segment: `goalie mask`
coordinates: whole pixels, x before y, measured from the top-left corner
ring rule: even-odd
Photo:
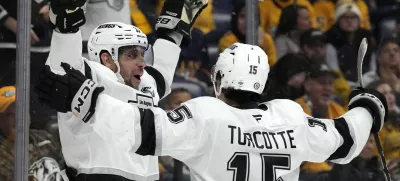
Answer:
[[[147,36],[138,28],[134,26],[118,22],[108,22],[110,23],[105,23],[97,27],[92,33],[88,41],[88,51],[89,57],[91,61],[95,61],[102,64],[100,57],[101,52],[105,51],[109,53],[117,66],[117,70],[116,74],[119,82],[124,83],[124,79],[122,77],[120,73],[120,65],[118,61],[118,54],[121,48],[133,46],[138,49],[146,50],[148,47],[148,43]]]
[[[235,43],[226,49],[220,54],[218,59],[212,70],[211,80],[213,84],[215,93],[218,98],[223,88],[231,88],[235,90],[240,90],[252,92],[259,94],[263,92],[268,76],[270,70],[268,62],[268,57],[264,51],[260,47],[246,44],[239,43]],[[216,82],[218,73],[221,76],[219,89],[217,90]]]

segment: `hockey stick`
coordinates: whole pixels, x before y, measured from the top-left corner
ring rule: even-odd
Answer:
[[[359,84],[362,89],[364,86],[362,78],[362,70],[363,60],[366,53],[368,47],[367,40],[366,38],[363,38],[358,51],[357,61],[358,81]],[[383,169],[386,180],[387,181],[392,181],[392,180],[389,173],[384,155],[383,151],[378,134],[379,133],[373,133],[375,141]]]

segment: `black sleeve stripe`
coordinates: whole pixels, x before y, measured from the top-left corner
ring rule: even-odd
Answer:
[[[348,125],[346,121],[343,117],[335,119],[334,120],[335,126],[338,131],[342,137],[344,142],[343,143],[328,159],[328,160],[332,160],[336,159],[345,158],[348,154],[349,153],[352,146],[353,146],[354,142],[353,138],[351,136],[350,131]]]
[[[150,74],[155,80],[157,85],[157,91],[160,98],[164,97],[166,88],[166,85],[165,80],[163,76],[159,71],[154,68],[150,66],[146,66],[145,68],[146,72]]]
[[[84,61],[85,71],[85,75],[88,79],[92,79],[92,74],[90,66],[85,62],[87,61]]]
[[[139,108],[140,115],[141,133],[142,138],[141,143],[139,147],[136,152],[137,154],[145,156],[146,155],[154,155],[155,153],[156,143],[156,139],[154,113],[149,109],[143,109]]]

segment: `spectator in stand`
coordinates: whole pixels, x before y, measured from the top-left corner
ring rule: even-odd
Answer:
[[[343,107],[332,100],[334,87],[334,82],[339,76],[336,72],[331,69],[325,64],[312,64],[309,73],[306,78],[306,81],[304,82],[305,94],[303,97],[296,99],[296,101],[303,109],[305,113],[314,117],[324,118],[329,119],[333,119],[338,117],[345,113],[345,111]],[[331,165],[327,162],[320,163],[316,163],[306,162],[301,167],[301,171],[310,174],[316,174],[329,171],[332,169]]]
[[[64,164],[61,153],[60,143],[53,140],[55,138],[43,130],[30,129],[29,134],[29,165],[28,174],[29,180],[42,181],[48,181],[52,180],[59,181],[68,180],[64,171],[62,171]],[[0,180],[5,181],[12,181],[14,178],[14,163],[15,159],[14,155],[15,131],[15,125],[16,117],[15,113],[16,109],[15,107],[16,89],[14,86],[6,86],[1,88],[0,89]]]
[[[263,96],[264,101],[269,101],[275,99],[287,99],[294,100],[304,95],[304,91],[303,82],[304,84],[307,68],[307,64],[304,56],[296,54],[287,54],[279,60],[275,66],[270,71],[266,88],[264,91]]]
[[[361,41],[365,36],[367,39],[369,44],[366,54],[364,58],[363,69],[364,72],[368,72],[370,63],[372,51],[374,46],[373,42],[373,38],[371,32],[367,30],[360,27],[361,19],[361,13],[359,9],[356,4],[352,3],[344,3],[337,8],[335,12],[335,23],[330,30],[326,31],[326,36],[328,39],[328,43],[332,44],[333,48],[329,49],[330,52],[327,54],[334,55],[338,55],[333,57],[329,56],[327,58],[336,58],[339,60],[330,59],[326,60],[331,64],[336,64],[340,69],[347,81],[349,81],[350,85],[356,85],[357,77],[357,54]]]
[[[231,45],[236,42],[246,43],[246,27],[247,27],[245,2],[239,1],[234,7],[231,18],[231,31],[227,32],[219,41],[219,51],[221,52],[227,48]],[[261,27],[259,27],[258,36],[258,45],[265,51],[268,56],[268,62],[270,67],[274,66],[277,60],[276,53],[276,49],[272,38],[269,34],[264,32]]]
[[[400,12],[400,5],[398,0],[365,0],[368,4],[370,11],[371,17],[371,21],[374,25],[374,31],[375,37],[376,39],[380,39],[390,36],[388,37],[393,36],[393,35],[396,31],[396,20],[399,16]]]
[[[15,70],[16,51],[17,15],[17,1],[0,1],[0,53],[2,57],[2,64],[0,68],[0,86],[15,84]],[[49,25],[49,8],[47,0],[41,1],[32,1],[32,29],[30,34],[32,47],[31,48],[31,70],[31,74],[35,75],[44,64],[48,54],[51,37],[51,29]],[[36,82],[36,79],[30,80]]]
[[[340,100],[336,100],[343,105],[347,105],[348,98],[349,92],[350,94],[351,89],[346,80],[341,72],[338,67],[333,67],[326,62],[327,58],[327,48],[333,45],[327,44],[327,39],[323,33],[323,32],[316,30],[310,30],[303,33],[300,38],[300,54],[305,57],[309,64],[326,64],[334,71],[339,75],[339,78],[335,79],[334,86],[335,94],[339,96]],[[336,56],[335,54],[331,56]]]
[[[17,1],[0,1],[0,53],[1,57],[0,74],[0,87],[10,85],[16,85],[16,56],[17,24],[18,21],[17,16]],[[31,21],[32,29],[30,34],[31,38],[30,61],[30,82],[32,86],[36,84],[38,80],[37,77],[44,66],[48,56],[50,48],[51,36],[52,29],[51,29],[49,21],[49,11],[48,0],[39,0],[35,1],[32,1],[31,10]],[[36,92],[31,91],[30,97],[31,119],[33,128],[43,129],[46,125],[56,114],[56,112],[39,103]]]
[[[363,75],[364,84],[368,86],[372,82],[380,80],[389,84],[390,86],[396,94],[397,100],[400,99],[397,94],[400,94],[400,47],[397,43],[395,39],[391,38],[383,40],[380,46],[380,49],[378,53],[377,67],[377,71],[370,71]],[[396,101],[399,103],[400,101]]]
[[[314,10],[315,8],[316,16],[317,28],[322,31],[324,32],[328,30],[334,25],[335,19],[335,9],[339,6],[344,3],[354,2],[360,10],[361,14],[361,24],[360,26],[365,29],[369,30],[371,29],[371,25],[369,19],[369,10],[368,6],[365,2],[364,0],[319,0],[313,3]]]
[[[379,135],[385,156],[387,160],[389,170],[392,176],[397,178],[398,181],[400,178],[400,118],[400,109],[396,103],[395,97],[393,92],[391,88],[387,83],[380,81],[376,81],[369,84],[368,88],[374,89],[380,92],[385,95],[388,106],[388,119]],[[376,146],[374,152],[377,157]]]
[[[276,34],[277,28],[280,23],[280,19],[282,16],[283,9],[289,6],[294,5],[305,7],[309,13],[313,24],[313,28],[316,24],[315,23],[315,12],[313,7],[309,1],[307,0],[265,0],[261,2],[259,2],[260,12],[261,21],[260,24],[264,31],[269,33],[274,37],[276,37]],[[278,59],[280,58],[279,56]]]
[[[285,55],[289,53],[298,53],[300,50],[300,37],[302,33],[312,28],[310,14],[306,7],[298,5],[290,5],[285,8],[282,11],[278,27],[276,32],[275,41],[275,46],[277,49],[277,58],[279,59]]]
[[[381,169],[381,166],[377,157],[374,157],[373,151],[374,145],[374,140],[372,135],[370,135],[369,139],[361,152],[359,156],[354,159],[348,164],[343,165],[335,164],[331,172],[330,177],[328,181],[385,181],[385,178]]]

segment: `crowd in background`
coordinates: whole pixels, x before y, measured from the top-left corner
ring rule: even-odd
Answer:
[[[265,0],[258,3],[258,19],[257,44],[266,52],[271,69],[266,87],[263,94],[264,101],[275,99],[290,99],[298,103],[308,115],[321,118],[335,118],[345,113],[351,89],[357,86],[357,52],[362,39],[367,37],[368,47],[363,66],[363,79],[366,86],[382,93],[386,96],[389,108],[389,116],[384,128],[379,134],[392,178],[396,181],[400,181],[400,83],[400,1],[396,0]],[[209,4],[195,23],[190,46],[183,48],[175,75],[171,94],[159,103],[167,111],[175,108],[189,99],[201,96],[213,96],[210,78],[210,71],[220,52],[235,42],[246,43],[246,0],[209,0]],[[1,1],[0,6],[0,180],[5,181],[13,180],[15,121],[15,101],[16,61],[17,1]],[[30,111],[31,115],[29,144],[29,176],[39,181],[57,178],[62,179],[62,172],[66,172],[59,141],[56,113],[40,105],[33,90],[31,94]],[[87,11],[87,22],[82,31],[84,45],[94,27],[106,21],[121,21],[135,25],[148,35],[149,42],[155,41],[154,25],[164,0],[88,0]],[[347,165],[337,165],[330,162],[318,163],[302,163],[300,180],[313,181],[347,180],[352,181],[378,181],[385,180],[372,136],[358,157]],[[48,55],[52,31],[49,22],[48,0],[36,0],[32,2],[31,61],[31,82],[32,88],[37,82],[37,76],[44,64]],[[169,157],[160,157],[159,164],[161,175],[160,180],[190,180],[189,171],[182,163]],[[111,9],[113,13],[105,13],[104,9]]]

